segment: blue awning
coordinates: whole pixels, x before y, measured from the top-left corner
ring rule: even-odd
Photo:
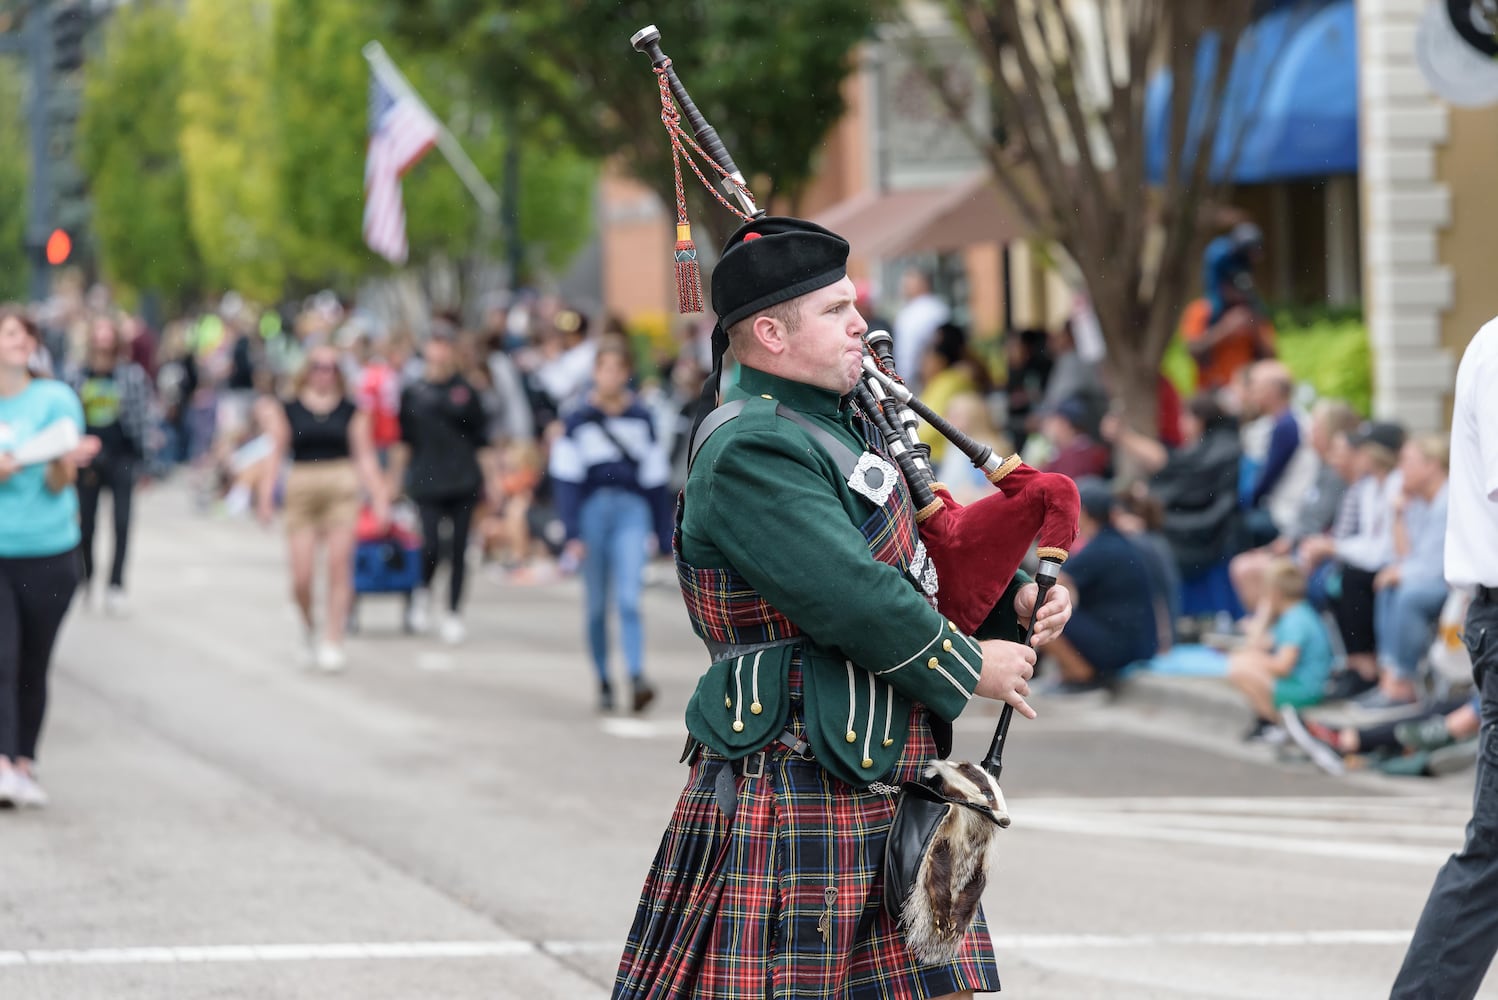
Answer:
[[[1240,41],[1229,76],[1213,156],[1213,176],[1221,178],[1241,132],[1241,150],[1231,179],[1240,183],[1259,183],[1357,172],[1358,166],[1358,97],[1356,13],[1354,0],[1331,0],[1308,9],[1304,2],[1283,4],[1253,23]],[[1145,114],[1147,175],[1153,184],[1163,181],[1172,86],[1171,74],[1164,70],[1147,85]],[[1198,48],[1195,79],[1204,83],[1195,89],[1186,149],[1199,145],[1201,128],[1208,112],[1205,91],[1217,64],[1219,45],[1209,36]],[[1182,163],[1194,162],[1191,154]]]

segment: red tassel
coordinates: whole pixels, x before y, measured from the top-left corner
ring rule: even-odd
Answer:
[[[702,312],[704,308],[704,300],[701,277],[696,248],[691,236],[689,223],[678,222],[677,227],[678,239],[675,245],[674,253],[679,313],[686,314]]]

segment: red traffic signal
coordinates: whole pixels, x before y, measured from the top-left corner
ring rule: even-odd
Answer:
[[[70,237],[64,229],[59,228],[52,231],[48,238],[45,248],[45,254],[48,264],[55,266],[63,264],[71,254],[72,242]]]

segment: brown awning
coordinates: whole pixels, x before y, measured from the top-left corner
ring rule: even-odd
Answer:
[[[956,251],[975,244],[995,242],[1002,243],[1026,237],[1030,230],[987,172],[983,170],[947,187],[861,193],[822,212],[814,221],[850,240],[853,257],[887,260],[926,252]]]

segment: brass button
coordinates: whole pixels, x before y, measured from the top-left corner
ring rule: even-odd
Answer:
[[[928,669],[936,669],[939,665],[939,659],[933,655],[927,662]]]
[[[857,742],[857,733],[851,730],[846,733],[845,739],[849,744]]]
[[[953,645],[950,639],[943,641],[943,648],[945,652],[952,652],[953,648]]]
[[[861,766],[866,769],[871,768],[874,762],[871,758],[864,758],[861,763]]]
[[[725,696],[725,708],[732,709],[732,704],[731,697]]]
[[[950,631],[954,633],[958,632],[958,629],[955,623],[949,620],[947,624]]]
[[[755,715],[761,714],[763,710],[763,706],[758,702],[751,703],[750,709],[751,713]]]
[[[887,748],[893,744],[893,739],[888,738],[882,741],[882,746]]]
[[[762,393],[761,398],[768,399],[773,399],[773,397],[769,394],[763,394]]]
[[[742,732],[745,727],[743,721],[735,721],[732,725],[733,732]]]

